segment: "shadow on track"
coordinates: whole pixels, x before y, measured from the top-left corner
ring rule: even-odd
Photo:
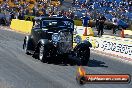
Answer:
[[[100,61],[96,60],[92,59],[94,60],[89,60],[88,65],[90,67],[107,67],[105,68],[109,67],[105,65],[105,62]]]
[[[51,64],[63,66],[80,66],[78,61],[76,60],[74,60],[70,58],[64,58],[60,57],[62,58],[54,58],[50,59],[49,57],[49,61],[48,59],[47,64]],[[106,63],[98,60],[96,60],[92,59],[94,60],[89,60],[88,64],[86,65],[80,65],[82,66],[95,67],[104,67],[106,68],[109,67],[104,64]]]

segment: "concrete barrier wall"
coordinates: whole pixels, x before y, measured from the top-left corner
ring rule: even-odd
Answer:
[[[29,21],[21,20],[15,19],[14,18],[11,22],[10,28],[15,31],[25,33],[30,33],[33,25],[33,22]]]
[[[132,37],[132,31],[130,30],[124,30],[124,34],[131,35]]]

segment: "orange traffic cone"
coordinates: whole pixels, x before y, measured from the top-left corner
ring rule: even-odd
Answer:
[[[87,36],[87,26],[84,31],[84,32],[83,36]]]
[[[121,37],[124,38],[125,38],[124,33],[124,29],[122,29],[120,35],[121,33]]]

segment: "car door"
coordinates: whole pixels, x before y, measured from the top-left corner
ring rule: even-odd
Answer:
[[[35,21],[32,32],[33,37],[35,44],[37,44],[41,37],[42,27],[41,29],[40,21]]]

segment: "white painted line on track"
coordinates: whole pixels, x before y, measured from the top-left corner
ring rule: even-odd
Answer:
[[[12,30],[10,27],[6,27],[0,26],[0,30],[5,30],[14,32],[22,34],[26,34],[28,33],[24,33],[19,31]]]
[[[111,59],[119,61],[119,62],[128,64],[132,65],[132,58],[128,58],[122,57],[112,54],[107,53],[100,51],[92,49],[91,48],[91,52],[96,54],[108,57]]]

